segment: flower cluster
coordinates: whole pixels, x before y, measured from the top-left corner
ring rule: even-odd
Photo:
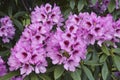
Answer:
[[[96,3],[94,4],[92,4],[92,0],[89,0],[90,5],[91,3],[90,7],[92,7],[95,12],[99,14],[100,13],[104,13],[106,11],[111,0],[96,0]],[[119,1],[120,0],[115,0],[115,5],[116,9],[119,9],[120,8]]]
[[[33,71],[35,71],[35,73],[44,73],[46,72],[46,68],[48,64],[47,65],[46,56],[47,56],[45,48],[46,48],[46,39],[47,41],[52,34],[51,31],[54,26],[60,27],[62,24],[63,19],[62,16],[61,12],[59,7],[55,5],[54,5],[53,9],[52,6],[50,4],[46,4],[45,6],[42,5],[39,9],[38,5],[33,12],[31,14],[31,19],[32,23],[28,26],[25,29],[21,36],[19,41],[18,41],[14,47],[14,48],[11,49],[11,53],[12,53],[9,59],[8,63],[10,66],[10,70],[16,70],[20,68],[21,75],[25,75],[24,76],[28,75]]]
[[[59,27],[64,24],[61,23],[65,20],[62,18],[63,16],[61,13],[60,7],[56,6],[56,5],[55,3],[53,8],[52,9],[52,5],[51,5],[47,3],[48,4],[43,5],[39,7],[38,6],[33,10],[35,11],[32,11],[31,15],[31,19],[32,23],[34,23],[39,22],[44,23],[42,24],[46,26],[48,30],[51,30],[53,26],[58,26]]]
[[[97,0],[95,4],[94,5],[92,4],[91,6],[97,13],[101,13],[105,12],[107,8],[109,3],[110,3],[110,0],[100,0],[102,1]]]
[[[88,14],[90,13],[85,12],[84,13],[80,13],[79,15],[74,14],[69,16],[65,23],[65,31],[60,31],[62,30],[58,28],[55,34],[51,36],[49,40],[48,41],[47,46],[48,58],[49,56],[52,60],[52,63],[55,64],[63,64],[65,69],[71,71],[75,71],[75,67],[77,67],[78,66],[81,59],[85,59],[86,55],[86,46],[90,45],[90,44],[94,45],[96,41],[98,45],[101,46],[103,42],[108,41],[117,42],[120,37],[119,32],[120,34],[120,20],[119,20],[116,22],[114,21],[112,16],[109,14],[106,16],[98,16],[94,13]]]
[[[25,75],[24,76],[28,75],[33,71],[38,74],[38,73],[42,73],[46,72],[47,61],[46,60],[46,53],[44,49],[45,46],[44,45],[45,35],[44,35],[46,32],[43,25],[39,23],[34,23],[36,24],[32,24],[25,28],[24,32],[23,32],[21,37],[20,38],[20,39],[16,44],[14,47],[14,48],[11,49],[11,53],[12,53],[9,59],[8,63],[10,67],[10,69],[11,71],[16,70],[20,68],[21,75]]]
[[[65,69],[71,71],[75,71],[75,68],[79,66],[79,61],[80,63],[81,59],[85,59],[86,57],[86,48],[87,46],[85,40],[84,42],[80,36],[79,31],[80,26],[79,28],[80,18],[79,19],[77,15],[70,15],[67,21],[66,20],[65,28],[66,28],[64,32],[62,31],[60,31],[62,30],[58,28],[56,33],[53,35],[52,36],[48,41],[48,46],[47,44],[48,48],[47,47],[48,54],[48,58],[49,56],[52,60],[52,63],[55,64],[63,64]]]
[[[7,43],[11,40],[9,39],[13,39],[13,37],[15,34],[15,28],[13,26],[12,22],[8,16],[6,16],[0,19],[0,37],[1,37],[3,42],[6,43]]]
[[[102,16],[98,16],[94,13],[88,14],[90,13],[80,13],[79,16],[81,20],[82,18],[80,25],[80,32],[81,32],[80,34],[84,41],[85,41],[89,44],[93,44],[92,45],[96,42],[94,41],[98,41],[98,43],[101,47],[101,45],[104,41],[108,41],[115,40],[114,31],[114,21],[111,15],[108,14],[106,17]]]
[[[52,63],[54,64],[63,65],[65,69],[71,71],[75,71],[75,68],[79,66],[81,59],[85,59],[86,57],[87,46],[91,44],[94,45],[96,41],[98,45],[101,46],[104,41],[110,41],[117,42],[120,37],[119,32],[120,34],[120,19],[116,22],[114,21],[112,16],[109,14],[106,16],[98,16],[94,13],[88,14],[90,13],[85,12],[83,13],[79,13],[79,15],[74,14],[70,14],[68,18],[65,22],[65,26],[63,26],[66,30],[62,30],[60,26],[64,25],[61,23],[65,20],[62,17],[62,15],[59,7],[55,5],[54,5],[53,9],[50,4],[46,4],[39,7],[37,6],[31,14],[31,19],[32,23],[26,27],[19,40],[16,44],[11,50],[11,55],[8,61],[9,66],[11,71],[15,70],[20,69],[21,75],[25,75],[24,76],[28,75],[33,71],[35,71],[35,73],[44,73],[46,72],[46,68],[48,65],[46,58],[48,57],[52,59]],[[54,26],[58,26],[57,27],[54,32],[53,30]]]
[[[4,76],[7,72],[7,70],[4,62],[2,58],[1,57],[0,55],[0,76]]]

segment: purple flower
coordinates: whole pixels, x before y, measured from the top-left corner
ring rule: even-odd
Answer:
[[[49,33],[46,33],[47,31],[41,23],[33,23],[35,24],[30,24],[30,25],[26,27],[22,34],[22,35],[19,40],[16,44],[11,50],[11,55],[9,59],[8,60],[8,64],[10,67],[10,69],[11,71],[20,69],[20,72],[23,77],[25,77],[25,76],[30,74],[33,70],[34,71],[37,73],[42,73],[46,72],[47,61],[46,60],[46,52],[44,46],[44,42],[48,36],[46,35]]]
[[[25,76],[30,74],[34,69],[31,65],[27,64],[23,64],[22,68],[20,69],[21,75],[24,75]]]
[[[4,76],[7,72],[7,70],[4,62],[1,57],[0,55],[0,76]]]
[[[114,72],[115,76],[120,77],[120,72],[119,71],[115,71],[117,72]]]
[[[15,76],[10,79],[11,80],[22,80],[24,79],[20,76],[15,77],[17,76]]]
[[[119,9],[120,8],[119,1],[120,0],[115,0],[116,4],[116,9]]]
[[[0,37],[1,37],[3,42],[6,43],[7,43],[11,40],[9,39],[13,39],[13,37],[15,34],[15,28],[13,26],[12,22],[8,16],[6,16],[0,19]]]
[[[58,6],[57,7],[55,3],[53,8],[49,3],[46,4],[39,7],[38,6],[33,10],[35,11],[32,11],[31,15],[31,19],[32,23],[40,22],[46,26],[49,30],[50,31],[54,25],[57,25],[58,27],[64,25],[61,23],[65,20],[61,17],[63,17],[61,13],[61,11],[59,7]]]
[[[115,35],[113,36],[120,38],[120,34],[119,36],[120,32],[120,19],[117,21],[116,22],[114,26],[115,31]]]
[[[89,6],[93,8],[95,12],[100,13],[102,13],[106,11],[109,3],[110,3],[110,0],[103,0],[101,1],[97,0],[95,4],[90,3],[93,5]]]
[[[82,42],[82,40],[79,36],[78,34],[79,28],[79,26],[78,26],[80,22],[79,21],[77,18],[78,18],[78,17],[74,15],[74,16],[71,15],[66,22],[65,28],[67,29],[64,32],[58,28],[56,32],[51,36],[47,43],[48,43],[47,45],[48,49],[47,47],[48,54],[46,55],[52,59],[52,63],[55,64],[63,64],[65,69],[71,71],[75,71],[75,68],[78,66],[81,59],[85,59],[86,47],[86,43]],[[77,23],[74,23],[75,22]]]
[[[79,66],[79,61],[78,63],[75,59],[74,61],[75,58],[71,58],[73,57],[70,58],[64,62],[64,67],[66,70],[75,71],[75,67]]]

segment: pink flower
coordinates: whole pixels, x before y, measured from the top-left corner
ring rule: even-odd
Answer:
[[[81,59],[85,59],[86,47],[85,48],[86,44],[87,43],[82,42],[82,40],[77,33],[78,33],[79,28],[77,24],[71,23],[68,24],[67,22],[66,25],[67,26],[65,31],[62,31],[58,28],[56,32],[51,36],[47,43],[48,43],[47,46],[47,53],[48,51],[47,56],[50,57],[52,59],[52,63],[55,64],[63,64],[65,69],[71,71],[75,71],[75,68],[78,66]],[[70,31],[70,27],[73,27],[72,31]],[[72,67],[69,67],[70,66]]]
[[[20,70],[21,71],[21,75],[25,75],[25,76],[30,74],[34,69],[31,65],[27,64],[24,64]]]
[[[5,63],[1,57],[0,55],[0,77],[5,75],[7,73],[7,69]]]
[[[13,39],[13,37],[15,34],[15,28],[14,28],[11,20],[10,17],[6,16],[0,19],[0,37],[1,37],[3,42],[6,43],[7,43],[11,40],[9,39]]]
[[[33,23],[35,24],[31,24],[27,27],[26,27],[21,36],[19,40],[16,44],[11,50],[11,55],[8,61],[8,65],[10,66],[10,70],[18,70],[20,68],[21,75],[24,77],[27,75],[28,75],[33,71],[37,72],[36,71],[35,67],[36,69],[36,66],[39,71],[39,73],[43,73],[46,72],[47,63],[46,58],[46,53],[45,49],[44,45],[45,47],[45,42],[48,37],[48,33],[46,33],[47,31],[44,27],[44,25],[40,23]]]
[[[46,13],[50,13],[52,9],[52,7],[48,2],[45,6],[45,11]]]
[[[75,66],[76,68],[79,64],[79,62],[77,62],[73,59],[75,58],[70,57],[72,58],[70,58],[64,62],[64,68],[67,70],[71,71],[75,71]]]
[[[28,62],[31,56],[31,54],[30,53],[25,51],[26,50],[21,50],[21,51],[15,54],[16,58],[21,62],[23,63]]]
[[[15,76],[10,79],[11,80],[22,80],[24,79],[20,76]]]
[[[45,73],[46,72],[46,68],[47,64],[46,60],[42,59],[40,59],[42,60],[38,62],[35,67],[35,71],[37,74],[40,73]]]
[[[44,24],[45,25],[47,25],[45,26],[49,28],[49,32],[51,30],[54,25],[55,25],[59,26],[57,27],[62,26],[62,22],[65,20],[61,17],[63,17],[61,13],[61,11],[59,7],[55,5],[54,5],[53,9],[52,6],[48,3],[39,7],[38,6],[33,10],[35,11],[32,11],[31,15],[31,19],[32,23],[40,22]]]
[[[13,55],[11,55],[8,60],[8,65],[10,65],[10,69],[9,67],[10,71],[16,70],[21,67],[21,64],[19,60],[18,62],[18,59]]]

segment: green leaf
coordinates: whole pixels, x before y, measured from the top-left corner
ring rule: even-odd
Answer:
[[[44,74],[40,74],[39,77],[43,80],[51,80],[51,79],[48,75]]]
[[[6,14],[4,12],[0,11],[0,16],[5,16]]]
[[[118,70],[120,71],[120,56],[116,55],[113,55],[113,60]]]
[[[3,47],[10,49],[11,48],[13,44],[12,43],[8,43],[4,44],[4,43],[0,41],[0,45]]]
[[[74,0],[70,0],[70,5],[71,9],[74,9],[75,5],[75,1]]]
[[[79,12],[83,9],[84,5],[84,1],[86,0],[79,0],[78,3],[78,7],[77,5],[78,11]]]
[[[6,51],[0,51],[0,56],[4,57],[5,56],[6,56],[11,52],[8,50],[4,50]]]
[[[120,48],[117,48],[113,49],[113,52],[116,53],[120,53]]]
[[[66,20],[67,19],[69,14],[70,14],[70,10],[71,11],[69,7],[68,10],[67,8],[64,12],[64,16]]]
[[[54,71],[56,66],[54,66],[50,67],[49,69],[47,69],[46,73],[49,73]]]
[[[97,63],[99,62],[92,60],[88,60],[90,61],[85,61],[84,64],[94,66],[98,66],[103,64]]]
[[[36,74],[32,73],[30,77],[31,77],[31,80],[39,80]]]
[[[116,4],[115,0],[110,0],[110,2],[108,6],[108,10],[111,14],[113,12],[116,6]]]
[[[108,49],[105,44],[103,44],[101,50],[102,48],[102,50],[105,54],[109,56],[110,54]]]
[[[8,15],[11,16],[12,16],[12,6],[9,6],[8,11]]]
[[[107,80],[107,78],[109,74],[109,72],[106,62],[105,62],[102,68],[102,76],[103,80]]]
[[[92,74],[92,73],[86,66],[82,65],[83,70],[84,72],[87,76],[89,80],[95,80]]]
[[[5,75],[6,76],[0,77],[0,80],[8,80],[14,76],[19,75],[19,72],[17,71],[12,71],[14,72],[10,72]]]
[[[84,61],[87,61],[91,58],[92,54],[92,53],[87,53],[86,58]]]
[[[25,11],[21,11],[19,12],[18,12],[12,17],[17,18],[21,16],[25,15],[26,12]]]
[[[29,75],[25,77],[24,80],[30,80],[30,75]]]
[[[54,71],[54,76],[55,80],[59,78],[63,73],[64,72],[64,68],[60,66],[57,66]]]
[[[71,73],[71,78],[72,76],[73,80],[81,80],[81,70],[79,70],[77,69],[76,71]]]
[[[104,41],[105,43],[111,46],[115,46],[114,45],[112,41]]]
[[[17,26],[15,27],[19,27],[18,28],[22,33],[23,29],[23,26],[20,21],[16,20],[18,19],[13,19],[13,23]]]
[[[92,4],[94,5],[97,1],[98,0],[92,0]]]
[[[100,58],[100,63],[101,63],[105,62],[108,56],[106,54],[102,54]]]

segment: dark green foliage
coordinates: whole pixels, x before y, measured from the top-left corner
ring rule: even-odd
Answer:
[[[97,45],[92,46],[88,46],[88,50],[86,60],[81,60],[80,66],[79,66],[75,72],[73,72],[65,71],[63,67],[59,66],[54,66],[50,63],[52,62],[47,62],[50,64],[47,69],[47,72],[44,74],[38,74],[32,73],[23,80],[27,80],[68,80],[120,80],[115,76],[114,72],[119,71],[120,71],[120,43],[117,43],[118,48],[108,47],[107,48],[106,43],[104,43],[101,48]],[[65,20],[70,13],[70,12],[74,13],[79,14],[79,12],[93,12],[93,8],[89,7],[90,4],[88,0],[0,0],[0,17],[2,17],[6,15],[10,16],[16,29],[16,35],[15,35],[13,40],[10,41],[10,43],[5,44],[0,40],[0,56],[2,56],[7,63],[7,58],[8,58],[10,54],[10,50],[16,43],[18,41],[21,34],[25,27],[25,25],[30,23],[30,14],[36,5],[40,5],[42,4],[49,3],[53,5],[54,5],[55,2],[59,7],[60,5],[61,10],[64,15]],[[109,13],[111,13],[114,17],[116,21],[119,18],[120,14],[120,9],[115,10],[115,0],[111,0],[107,10],[102,14],[97,14],[100,15],[105,15]],[[13,76],[19,75],[19,73],[15,71],[16,72],[10,72],[6,75],[4,77],[0,78],[0,80],[8,80]],[[97,3],[96,2],[96,0],[92,0],[93,4]]]

